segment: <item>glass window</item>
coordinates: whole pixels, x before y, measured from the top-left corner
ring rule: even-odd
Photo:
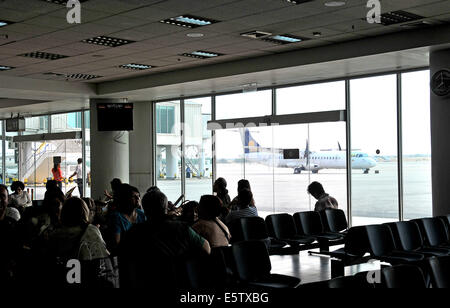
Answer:
[[[404,217],[405,220],[432,216],[432,197],[431,174],[431,143],[430,120],[430,103],[429,80],[429,70],[424,71],[407,73],[402,74],[402,124],[403,128],[402,132],[403,158],[403,195]]]
[[[351,158],[352,178],[352,212],[354,225],[372,224],[398,220],[398,181],[397,142],[397,108],[396,75],[387,75],[383,76],[351,80],[350,84],[351,94],[351,131],[352,153],[357,155]]]
[[[335,110],[341,110],[345,109],[345,81],[333,82],[316,84],[293,87],[281,88],[276,90],[277,102],[277,114],[287,114],[304,113],[324,111]]]
[[[199,201],[200,197],[205,194],[212,194],[212,142],[211,131],[207,130],[207,123],[211,118],[211,97],[204,97],[206,98],[189,99],[185,99],[185,152],[186,180],[185,185],[186,199]]]
[[[19,144],[12,141],[14,136],[16,136],[19,134],[16,132],[6,132],[5,141],[5,183],[8,187],[14,181],[18,180],[19,176],[18,172],[19,152]]]
[[[28,135],[37,134],[48,133],[48,117],[47,115],[45,116],[41,116],[35,117],[25,118],[25,130],[22,135]]]
[[[84,133],[85,139],[85,149],[86,173],[85,175],[87,180],[86,183],[86,191],[85,196],[90,198],[91,194],[91,180],[90,173],[91,167],[90,136],[90,111],[88,110],[84,111],[84,115],[85,129]]]
[[[227,119],[238,118],[253,117],[271,115],[272,111],[272,90],[266,90],[262,91],[224,95],[220,95],[216,97],[216,119]]]
[[[82,125],[81,112],[71,112],[73,113],[68,113],[51,115],[51,127],[52,133],[66,132],[73,131],[81,131],[82,127]]]
[[[170,201],[174,202],[178,199],[182,192],[181,187],[181,140],[180,101],[171,101],[167,102],[156,103],[155,109],[161,113],[156,112],[156,123],[160,123],[159,130],[156,135],[156,163],[157,185],[167,196]],[[173,110],[173,119],[169,119],[168,114],[172,112],[168,110]]]

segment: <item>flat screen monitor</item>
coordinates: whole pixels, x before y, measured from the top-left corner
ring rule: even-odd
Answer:
[[[98,131],[129,131],[133,130],[133,103],[97,103],[97,115]]]

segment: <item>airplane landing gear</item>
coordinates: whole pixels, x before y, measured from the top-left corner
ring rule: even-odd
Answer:
[[[294,170],[294,174],[300,174],[301,172],[301,168],[295,168]]]
[[[365,169],[364,172],[364,174],[369,174],[369,170],[371,169]]]
[[[318,171],[320,170],[312,170],[312,174],[318,174]]]

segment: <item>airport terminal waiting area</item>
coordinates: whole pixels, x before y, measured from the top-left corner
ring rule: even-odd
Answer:
[[[246,217],[233,220],[228,225],[232,238],[229,246],[212,248],[209,255],[200,255],[182,262],[176,266],[176,281],[170,282],[176,288],[191,290],[224,290],[228,289],[249,290],[260,292],[284,288],[450,288],[450,236],[449,232],[450,216],[417,219],[384,224],[348,227],[347,219],[343,211],[338,209],[327,209],[319,212],[314,211],[268,215],[265,219],[258,217]],[[120,283],[80,285],[84,287],[120,287]],[[63,282],[56,287],[73,287],[73,285]],[[149,276],[148,284],[153,285],[159,283]],[[110,258],[115,260],[114,267],[122,269],[116,258]],[[20,280],[11,282],[13,286],[22,283]],[[22,269],[18,272],[28,272],[29,268]],[[25,254],[26,259],[34,256]],[[154,263],[155,270],[160,266]],[[25,276],[21,278],[26,280],[30,278]]]

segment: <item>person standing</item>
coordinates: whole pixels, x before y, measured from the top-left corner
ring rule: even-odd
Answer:
[[[57,183],[58,187],[62,190],[62,185],[63,177],[62,172],[60,167],[60,163],[55,163],[53,168],[52,169],[53,178]]]
[[[83,175],[82,158],[78,158],[77,162],[77,166],[74,172],[70,177],[70,179],[74,177],[76,174],[76,181],[78,188],[80,196],[81,199],[83,196]]]

